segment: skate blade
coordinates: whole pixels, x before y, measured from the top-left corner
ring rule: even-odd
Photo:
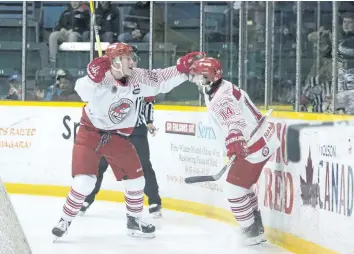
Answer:
[[[53,236],[53,243],[57,242],[58,240],[65,236],[68,232],[67,230],[64,234],[63,234],[60,236],[59,236],[55,234],[55,230],[53,228],[52,232]]]
[[[161,212],[156,212],[151,214],[153,219],[159,219],[163,217]]]
[[[140,238],[151,239],[156,237],[155,232],[151,233],[143,233],[140,231],[136,230],[132,230],[128,229],[128,236],[130,236],[136,238]]]
[[[53,243],[55,243],[62,237],[55,236],[53,238]]]
[[[267,242],[267,240],[264,235],[265,234],[260,234],[261,238],[261,242],[264,243],[262,242]]]
[[[262,235],[260,235],[255,237],[243,239],[242,246],[246,247],[249,246],[253,246],[261,244],[264,238]]]

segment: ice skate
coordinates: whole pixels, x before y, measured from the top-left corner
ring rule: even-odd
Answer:
[[[152,216],[153,219],[157,219],[162,218],[162,213],[161,209],[162,209],[161,205],[153,204],[149,206],[149,212]]]
[[[71,222],[60,219],[59,223],[52,229],[52,234],[54,235],[54,239],[53,242],[55,242],[59,239],[65,234],[67,234],[67,231],[71,223]]]
[[[138,218],[132,217],[134,216],[127,215],[127,223],[128,235],[133,237],[142,238],[154,238],[155,236],[155,226],[152,226],[154,225],[142,221]]]
[[[89,208],[91,204],[87,203],[89,202],[84,202],[79,212],[78,213],[79,216],[83,216],[86,212],[88,208]]]
[[[262,242],[266,242],[267,241],[264,235],[264,227],[262,221],[261,213],[260,210],[256,210],[258,211],[254,211],[254,214],[255,222],[258,226],[259,230],[259,233],[262,239]]]
[[[241,244],[244,246],[251,246],[260,244],[262,241],[262,237],[260,234],[260,232],[258,224],[255,221],[252,225],[246,228],[242,228],[241,231],[242,231],[242,235]]]

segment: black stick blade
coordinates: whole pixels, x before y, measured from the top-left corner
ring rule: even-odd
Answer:
[[[215,181],[214,177],[210,175],[208,176],[194,176],[185,178],[185,183],[189,184],[193,183],[204,182]]]

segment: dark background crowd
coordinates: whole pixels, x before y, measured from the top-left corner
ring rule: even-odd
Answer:
[[[12,2],[0,1],[0,98],[10,100],[22,100],[22,93],[26,100],[55,101],[77,101],[73,88],[76,79],[86,74],[86,66],[90,59],[90,10],[88,2],[73,1],[69,2],[53,1],[27,1],[27,50],[26,73],[26,92],[22,92],[22,54],[22,25],[23,11],[22,2]],[[102,43],[123,42],[133,44],[138,48],[140,57],[139,67],[149,68],[149,43],[153,40],[152,68],[163,68],[174,64],[178,57],[193,50],[200,50],[201,11],[204,19],[202,41],[204,51],[221,61],[226,79],[238,83],[239,27],[241,2],[204,2],[202,11],[199,2],[153,2],[153,24],[150,24],[150,12],[151,2],[99,1],[96,4],[96,19]],[[322,112],[333,112],[330,106],[332,83],[332,1],[304,1],[302,5],[302,25],[300,29],[302,36],[302,92],[301,102],[303,111]],[[296,1],[280,1],[274,3],[272,93],[271,104],[287,105],[291,111],[295,96],[296,64],[296,23],[297,15]],[[246,54],[247,91],[255,102],[260,105],[264,105],[265,81],[266,1],[247,1]],[[351,90],[351,59],[350,50],[354,48],[354,4],[349,1],[339,3],[339,18],[337,27],[339,31],[339,75],[338,92]],[[164,103],[199,105],[199,95],[196,87],[186,83],[165,95]]]

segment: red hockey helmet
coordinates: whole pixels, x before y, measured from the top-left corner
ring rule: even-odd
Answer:
[[[108,46],[105,53],[111,63],[115,62],[114,61],[117,57],[128,56],[132,56],[135,63],[137,60],[135,51],[132,46],[125,43],[113,43]]]
[[[115,78],[120,78],[121,76],[125,77],[126,76],[130,76],[132,73],[133,68],[135,68],[137,63],[139,59],[136,48],[132,46],[125,43],[113,43],[108,46],[105,53],[111,65],[111,67],[112,73]]]
[[[202,75],[204,79],[204,80],[209,81],[206,83],[202,85],[208,85],[209,83],[213,83],[217,81],[222,78],[222,67],[220,61],[214,58],[210,57],[205,57],[194,62],[191,68],[190,74],[195,75]]]

